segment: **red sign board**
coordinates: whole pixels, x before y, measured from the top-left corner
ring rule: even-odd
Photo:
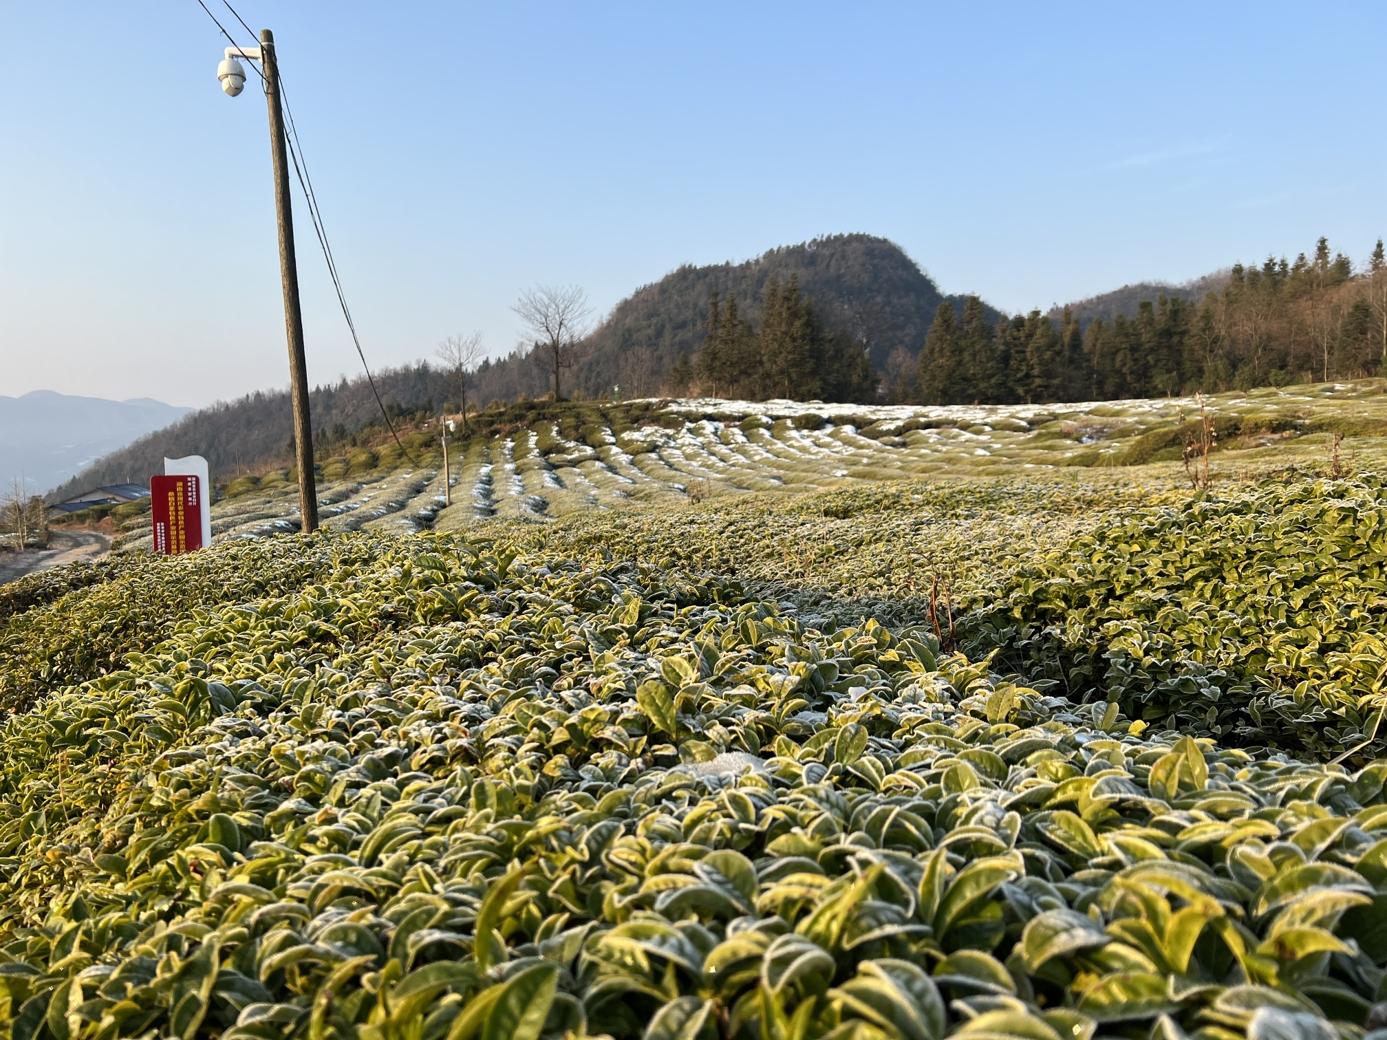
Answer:
[[[192,475],[152,476],[151,483],[153,534],[153,551],[157,553],[176,554],[202,548],[202,499],[199,477]]]

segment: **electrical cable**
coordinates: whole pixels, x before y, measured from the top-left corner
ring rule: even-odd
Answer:
[[[224,5],[229,10],[244,29],[251,35],[252,39],[258,39],[258,35],[245,21],[227,0],[223,0]]]
[[[334,260],[306,174],[306,161],[300,169],[300,149],[295,149],[291,144],[289,151],[301,189],[309,205],[310,216],[343,314],[373,394],[392,437],[412,464],[422,468],[420,463],[402,442],[386,410],[360,344],[357,332],[343,293]],[[289,144],[289,134],[285,141]],[[283,90],[281,83],[281,97]],[[287,111],[287,99],[285,105]]]
[[[403,443],[384,405],[366,359],[346,301],[315,195],[308,175],[306,160],[302,155],[302,147],[283,85],[282,76],[278,76],[278,88],[288,124],[289,132],[285,134],[285,142],[307,205],[310,217],[344,317],[376,402],[389,431],[397,445],[414,466],[422,468],[421,464]],[[202,0],[197,1],[232,47],[240,47]],[[229,2],[222,1],[240,24],[255,39],[255,33]],[[252,65],[268,89],[269,84],[262,70],[252,61]]]
[[[207,7],[203,0],[196,0],[199,4],[208,15],[222,34],[234,48],[241,48],[241,45],[236,42]],[[251,66],[257,73],[264,82],[265,79],[263,72],[252,62]],[[255,39],[253,31],[251,37]],[[246,24],[242,21],[242,25]]]

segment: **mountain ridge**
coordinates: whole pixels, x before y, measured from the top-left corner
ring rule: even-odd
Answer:
[[[194,411],[189,407],[172,405],[150,398],[133,398],[119,401],[40,389],[15,397],[0,394],[0,480],[23,479],[31,491],[43,492],[62,482],[74,479],[96,460],[118,450],[142,436],[165,427]]]

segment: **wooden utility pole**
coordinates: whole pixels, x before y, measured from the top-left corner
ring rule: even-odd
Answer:
[[[309,395],[292,220],[288,151],[286,141],[276,59],[272,32],[267,29],[261,32],[261,58],[264,72],[274,166],[274,176],[280,256],[291,379],[291,392],[302,524],[304,533],[311,533],[318,528],[318,515]]]

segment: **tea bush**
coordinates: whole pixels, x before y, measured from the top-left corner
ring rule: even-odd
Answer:
[[[282,594],[228,596],[171,620],[163,640],[127,655],[120,669],[58,692],[0,734],[0,1016],[13,1040],[148,1037],[524,1040],[605,1034],[618,1038],[1090,1038],[1094,1036],[1353,1037],[1387,986],[1387,761],[1357,771],[1238,750],[1127,720],[1119,703],[1080,706],[1000,678],[984,663],[942,653],[928,633],[863,625],[816,628],[724,579],[512,553],[440,535],[398,539],[364,534],[287,538],[200,553],[191,574],[233,590],[248,571],[295,576],[305,555],[318,575]],[[139,576],[168,597],[190,577],[184,561],[153,561]]]
[[[1002,588],[967,621],[972,646],[1000,650],[999,662],[1032,678],[1057,680],[1073,697],[1111,699],[1134,716],[1251,745],[1271,743],[1328,757],[1360,743],[1375,727],[1387,693],[1387,643],[1381,634],[1387,595],[1387,496],[1380,478],[1277,484],[1195,498],[1182,506],[1139,510],[1017,569]]]
[[[97,677],[120,666],[126,653],[150,648],[166,638],[172,626],[199,609],[259,596],[284,594],[314,580],[325,580],[338,565],[362,566],[370,557],[353,557],[355,551],[373,552],[372,543],[361,542],[340,553],[328,553],[318,544],[298,543],[296,550],[267,552],[245,541],[218,546],[216,554],[200,553],[173,559],[126,556],[49,571],[0,587],[0,712],[22,711],[51,690]]]

